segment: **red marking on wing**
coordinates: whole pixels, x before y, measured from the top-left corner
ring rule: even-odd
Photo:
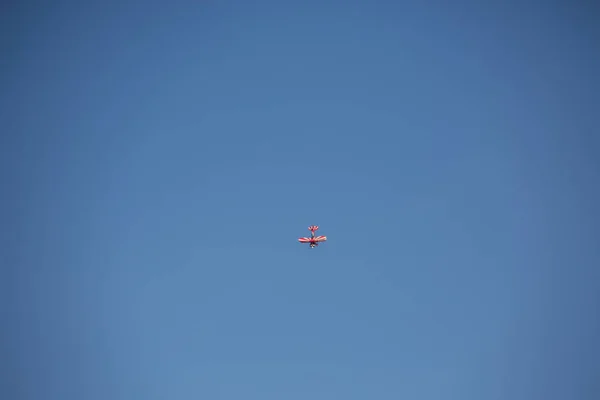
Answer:
[[[309,243],[313,240],[311,238],[301,237],[303,238],[299,238],[298,241],[302,243]]]
[[[313,239],[316,242],[322,242],[327,240],[327,237],[325,236],[318,236]]]

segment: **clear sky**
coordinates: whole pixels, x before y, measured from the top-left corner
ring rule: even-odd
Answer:
[[[0,19],[0,130],[2,307],[0,397],[10,400],[181,400],[188,399],[263,400],[328,399],[592,400],[600,395],[600,262],[599,229],[600,180],[598,11],[591,2],[465,1],[239,1],[109,2],[4,2]],[[296,241],[315,223],[329,242],[313,250]]]

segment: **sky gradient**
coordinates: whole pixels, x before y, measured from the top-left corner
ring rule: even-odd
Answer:
[[[0,117],[2,311],[0,397],[10,400],[119,400],[188,399],[263,400],[328,399],[592,400],[600,397],[600,247],[599,243],[600,161],[599,12],[592,2],[372,1],[272,1],[74,2],[6,2],[1,6]],[[314,250],[296,241],[314,223],[329,241]]]

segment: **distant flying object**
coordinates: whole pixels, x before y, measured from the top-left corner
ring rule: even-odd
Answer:
[[[307,228],[311,231],[311,236],[310,238],[306,237],[302,237],[297,240],[301,243],[309,243],[311,249],[312,248],[317,247],[319,242],[323,242],[327,240],[327,236],[315,236],[315,231],[316,231],[320,228],[317,226],[311,226]]]

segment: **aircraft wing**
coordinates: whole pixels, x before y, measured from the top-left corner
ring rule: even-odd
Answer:
[[[316,236],[313,240],[316,242],[323,242],[327,240],[327,237],[325,236]]]
[[[302,237],[298,239],[299,242],[304,243],[309,243],[313,240],[311,238],[303,237]]]

